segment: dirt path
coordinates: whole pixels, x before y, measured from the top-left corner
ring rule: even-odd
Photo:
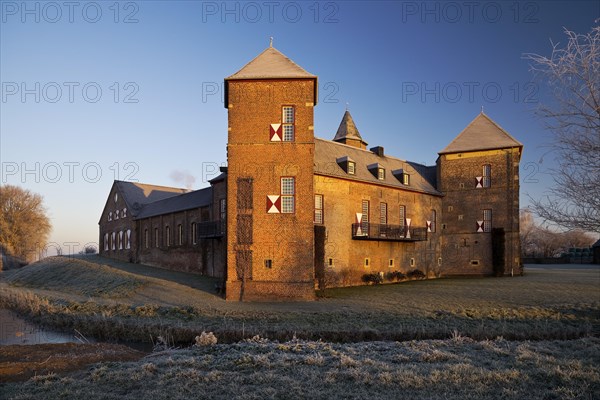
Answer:
[[[0,383],[24,381],[36,375],[46,375],[52,373],[60,374],[79,370],[91,364],[108,361],[136,361],[146,354],[122,345],[101,343],[90,344],[62,343],[60,344],[18,345],[0,346]]]

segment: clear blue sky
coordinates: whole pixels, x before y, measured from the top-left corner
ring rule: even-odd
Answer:
[[[563,27],[587,34],[600,14],[600,1],[478,1],[466,2],[360,1],[306,2],[302,1],[248,2],[176,1],[82,2],[1,1],[0,76],[2,91],[0,116],[2,184],[14,184],[42,194],[54,227],[51,240],[68,249],[99,240],[97,223],[114,178],[171,186],[185,186],[188,180],[194,189],[205,187],[226,159],[227,113],[222,104],[222,79],[236,71],[267,47],[273,35],[274,46],[319,79],[319,103],[315,109],[315,135],[332,139],[347,104],[362,135],[370,145],[383,145],[389,155],[433,165],[439,152],[483,109],[486,113],[526,146],[521,166],[521,207],[527,206],[527,194],[540,197],[550,181],[544,170],[554,162],[543,147],[551,138],[533,112],[538,103],[546,100],[545,90],[534,82],[523,53],[551,54],[551,41],[565,43]]]

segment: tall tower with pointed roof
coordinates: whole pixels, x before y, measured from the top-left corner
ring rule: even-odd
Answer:
[[[307,72],[271,45],[237,72],[224,80],[224,104],[228,111],[228,142],[227,267],[226,298],[230,300],[267,300],[314,299],[313,165],[314,161],[313,109],[317,101],[317,77]]]
[[[349,111],[347,109],[344,114],[333,141],[345,144],[362,149],[366,149],[368,143],[363,140],[357,128]]]
[[[438,153],[438,189],[444,194],[442,221],[444,240],[442,249],[445,275],[466,275],[517,274],[521,272],[519,233],[519,164],[523,146],[482,111],[448,146]]]

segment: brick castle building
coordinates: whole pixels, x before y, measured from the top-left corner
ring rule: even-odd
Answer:
[[[522,145],[482,112],[441,152],[435,166],[427,166],[387,155],[381,146],[368,148],[349,112],[345,112],[335,136],[330,140],[315,137],[313,110],[317,102],[317,76],[310,74],[273,47],[269,47],[237,72],[224,80],[224,103],[228,111],[227,167],[206,188],[194,191],[115,180],[100,219],[100,252],[103,256],[217,277],[223,280],[227,300],[314,300],[315,288],[356,285],[371,281],[397,280],[407,275],[431,278],[455,276],[521,274],[519,243],[519,167]]]

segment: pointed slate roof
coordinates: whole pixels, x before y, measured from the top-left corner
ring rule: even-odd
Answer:
[[[349,111],[346,110],[337,131],[333,141],[340,142],[346,139],[353,139],[361,141],[366,147],[367,143],[362,138],[357,128]]]
[[[314,80],[314,105],[317,105],[317,76],[309,73],[271,45],[262,52],[238,71],[225,79],[224,100],[224,106],[228,109],[228,81],[235,80],[288,79],[310,79]]]
[[[278,50],[273,47],[268,47],[261,53],[239,70],[239,71],[228,77],[224,80],[247,79],[267,79],[290,78],[317,78],[316,76],[309,73],[299,66]]]
[[[482,112],[445,148],[438,154],[442,154],[463,152],[498,149],[517,147],[521,148],[524,146],[509,134],[490,118]]]

